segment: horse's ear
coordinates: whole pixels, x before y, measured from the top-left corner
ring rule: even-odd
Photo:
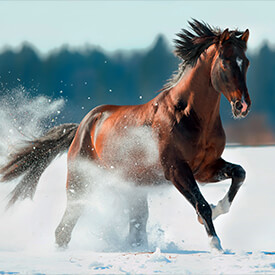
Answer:
[[[230,33],[228,28],[224,30],[220,37],[220,45],[221,45],[225,42],[230,38]]]
[[[242,35],[240,38],[242,39],[240,40],[242,40],[246,43],[247,43],[249,36],[249,31],[247,28],[246,30]]]

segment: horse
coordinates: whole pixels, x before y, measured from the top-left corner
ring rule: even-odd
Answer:
[[[1,167],[2,181],[9,181],[22,176],[20,181],[12,191],[8,206],[12,206],[18,199],[33,198],[40,176],[56,156],[67,151],[68,170],[66,187],[67,205],[62,219],[55,232],[56,244],[61,247],[67,247],[71,239],[72,231],[83,211],[82,199],[88,187],[77,167],[79,159],[99,165],[106,170],[120,170],[124,178],[138,186],[155,186],[162,182],[172,183],[194,208],[200,223],[204,225],[211,246],[214,250],[223,251],[220,241],[212,221],[220,215],[228,212],[234,198],[245,179],[246,171],[239,165],[227,162],[222,157],[226,142],[225,134],[220,117],[220,99],[223,94],[231,105],[233,117],[237,119],[246,117],[250,109],[251,102],[246,83],[246,77],[249,61],[245,55],[249,33],[248,28],[244,31],[215,28],[204,22],[192,19],[188,29],[182,29],[175,40],[175,53],[181,60],[178,69],[154,98],[145,104],[126,106],[104,105],[92,109],[79,124],[69,123],[54,127],[40,137],[30,141],[9,156],[9,162]],[[147,192],[135,192],[131,198],[129,209],[129,243],[137,248],[148,243],[146,228],[148,217]],[[231,178],[231,184],[226,194],[216,205],[209,205],[201,193],[198,184],[222,181]]]

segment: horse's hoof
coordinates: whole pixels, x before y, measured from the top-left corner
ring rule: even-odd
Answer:
[[[57,251],[61,251],[61,252],[66,250],[68,247],[68,245],[60,245],[56,243],[55,246]]]
[[[214,237],[211,237],[210,241],[210,245],[213,250],[213,251],[221,253],[223,253],[223,251],[220,240],[217,236],[212,236]]]
[[[71,237],[66,234],[62,234],[56,231],[56,241],[55,241],[57,246],[62,250],[66,249],[68,246],[69,241],[70,243]]]
[[[55,242],[56,247],[60,249],[61,250],[66,250],[68,247],[68,242],[60,241],[61,240],[56,240],[56,244]]]

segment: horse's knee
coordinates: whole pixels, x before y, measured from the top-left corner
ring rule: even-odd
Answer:
[[[212,217],[212,210],[208,203],[206,201],[201,203],[197,203],[196,208],[197,212],[202,219],[206,220]],[[199,221],[201,222],[200,218]]]
[[[198,217],[198,221],[205,226],[206,230],[208,235],[211,235],[216,234],[212,223],[212,210],[208,203],[205,201],[201,202],[198,202],[196,205],[196,209]],[[212,228],[211,226],[212,224]]]
[[[240,183],[242,183],[245,179],[246,175],[246,171],[239,165],[238,165],[234,167],[232,171],[232,178]]]

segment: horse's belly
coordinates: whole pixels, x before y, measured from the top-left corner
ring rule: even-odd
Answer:
[[[124,129],[121,133],[113,132],[104,138],[104,146],[103,146],[99,157],[106,168],[114,169],[120,172],[128,179],[136,182],[140,184],[152,184],[164,180],[163,171],[160,164],[158,143],[151,128],[145,126],[143,127]]]

